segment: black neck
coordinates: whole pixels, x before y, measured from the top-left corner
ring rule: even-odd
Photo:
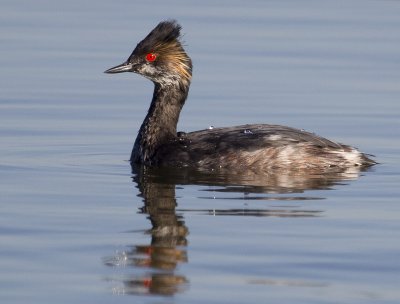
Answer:
[[[172,85],[162,86],[156,83],[154,89],[153,98],[148,113],[141,126],[133,148],[130,161],[137,163],[143,163],[151,165],[154,154],[159,146],[176,139],[177,125],[180,113],[188,94],[189,85],[185,86],[181,83]]]

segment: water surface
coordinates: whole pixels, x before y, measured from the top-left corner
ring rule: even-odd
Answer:
[[[399,203],[400,161],[400,108],[398,100],[400,95],[400,4],[396,1],[293,1],[204,1],[192,4],[180,1],[131,3],[133,1],[2,1],[0,16],[0,91],[0,208],[0,302],[5,303],[243,303],[267,302],[292,303],[399,303],[400,207]],[[189,98],[181,117],[179,129],[189,131],[215,126],[225,126],[249,123],[275,123],[306,129],[340,142],[348,143],[376,156],[380,164],[368,171],[339,176],[292,177],[281,175],[228,174],[132,169],[127,161],[137,131],[149,105],[153,85],[136,75],[104,75],[104,70],[125,60],[135,45],[162,19],[177,18],[184,28],[186,48],[194,62],[194,76]]]

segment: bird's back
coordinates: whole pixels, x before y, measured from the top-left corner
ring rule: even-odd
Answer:
[[[345,168],[357,166],[362,167],[376,163],[354,148],[331,141],[311,133],[301,130],[284,126],[263,124],[254,124],[223,128],[214,128],[188,133],[179,132],[177,139],[159,150],[157,158],[162,159],[162,165],[168,165],[191,166],[201,168],[213,169],[224,168],[242,168],[267,171],[272,170],[307,170],[320,172],[322,171],[341,170]]]

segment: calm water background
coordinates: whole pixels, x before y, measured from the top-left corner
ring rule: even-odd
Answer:
[[[205,1],[189,3],[185,1],[2,1],[0,5],[0,209],[0,303],[396,303],[400,302],[400,139],[400,1]],[[252,122],[278,123],[306,129],[341,142],[350,143],[376,156],[380,164],[356,180],[342,182],[329,188],[293,194],[272,194],[218,185],[178,182],[172,200],[178,202],[174,215],[189,233],[173,252],[157,255],[172,259],[158,267],[149,262],[152,253],[149,216],[143,212],[143,202],[127,161],[138,128],[146,112],[152,94],[152,83],[136,75],[104,75],[104,70],[125,60],[133,48],[159,21],[175,17],[184,27],[186,47],[194,62],[194,76],[189,99],[181,117],[179,129],[189,131],[214,126],[226,126]],[[163,281],[164,290],[152,288],[151,278]],[[287,216],[288,212],[299,212],[305,216]]]

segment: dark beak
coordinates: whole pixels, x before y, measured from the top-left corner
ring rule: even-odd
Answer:
[[[117,73],[128,72],[132,71],[133,64],[132,66],[132,64],[128,62],[125,62],[121,64],[111,68],[105,71],[104,73],[108,73],[110,74]]]

